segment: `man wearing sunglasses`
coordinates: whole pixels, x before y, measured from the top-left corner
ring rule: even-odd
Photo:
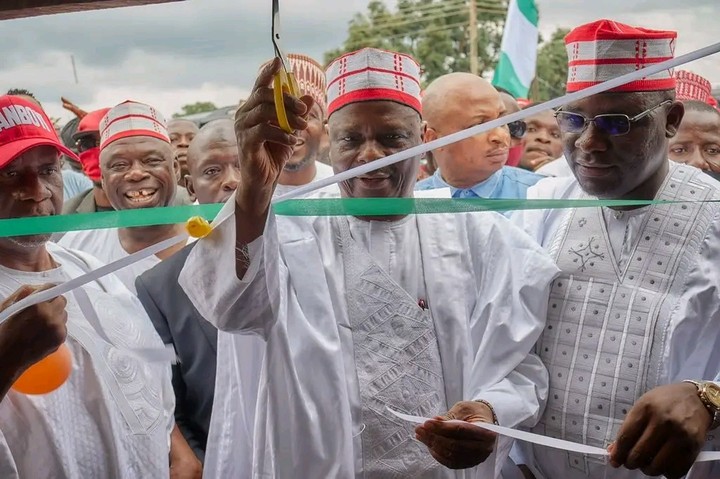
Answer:
[[[528,126],[524,120],[518,120],[508,124],[511,140],[508,158],[506,165],[515,167],[519,165],[522,156],[525,148],[525,139]],[[496,86],[496,89],[499,93],[505,107],[505,115],[509,115],[517,112],[522,109],[514,96],[502,88]]]
[[[101,120],[110,109],[104,108],[86,114],[79,122],[77,131],[73,136],[84,173],[92,181],[93,187],[67,201],[63,208],[63,214],[90,213],[105,211],[112,211],[113,209],[102,188],[99,161],[99,144],[100,140],[99,125]]]
[[[514,138],[521,139],[525,132],[525,122],[513,123],[444,147],[433,150],[433,157],[439,167],[433,176],[418,183],[415,189],[424,190],[449,187],[453,198],[485,198],[512,199],[525,198],[527,189],[544,177],[518,168],[506,166]],[[429,142],[473,126],[494,120],[506,114],[506,107],[498,91],[487,81],[478,76],[467,73],[451,73],[435,80],[427,89],[423,97],[423,115],[427,125],[424,141]]]
[[[668,142],[677,132],[683,116],[683,105],[675,100],[675,80],[668,71],[565,105],[556,112],[566,157],[574,177],[545,179],[529,190],[528,198],[598,198],[608,200],[668,200],[689,201],[681,204],[526,211],[515,218],[550,252],[563,273],[553,284],[546,327],[536,348],[550,372],[549,402],[535,432],[609,450],[609,459],[522,444],[526,477],[576,479],[636,479],[661,475],[673,479],[686,475],[701,448],[713,448],[713,429],[720,424],[720,389],[716,382],[720,376],[720,276],[716,261],[720,254],[720,205],[703,201],[720,199],[720,184],[699,170],[668,161]],[[638,28],[603,20],[576,28],[565,38],[569,59],[569,93],[673,57],[676,33]],[[687,479],[720,477],[719,465],[704,462],[693,467]]]

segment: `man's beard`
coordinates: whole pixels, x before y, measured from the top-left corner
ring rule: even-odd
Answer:
[[[315,161],[318,151],[316,147],[306,155],[303,159],[296,163],[286,163],[283,170],[289,173],[294,173],[299,171],[305,168]]]
[[[19,247],[25,249],[35,249],[44,246],[50,239],[52,235],[46,234],[42,234],[40,235],[33,235],[21,236],[7,237],[6,239],[10,242]]]

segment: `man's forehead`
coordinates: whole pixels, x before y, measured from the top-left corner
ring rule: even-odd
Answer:
[[[587,111],[595,114],[610,113],[622,113],[638,111],[642,110],[643,105],[645,101],[650,98],[650,93],[646,92],[607,92],[598,94],[564,105],[561,109],[567,111]]]
[[[102,149],[102,156],[110,158],[118,155],[135,154],[147,154],[153,152],[161,153],[166,156],[171,155],[170,145],[162,140],[153,137],[145,136],[137,136],[120,139]]]
[[[527,118],[526,123],[551,123],[556,124],[556,121],[554,117],[554,110],[547,110],[542,112],[541,112]]]
[[[168,124],[168,129],[170,133],[187,132],[197,132],[199,129],[197,125],[193,121],[181,119],[182,120],[171,120]]]
[[[680,130],[697,130],[710,133],[714,133],[718,136],[720,136],[720,113],[705,111],[686,110],[682,121],[680,125]]]
[[[336,111],[328,120],[328,127],[338,126],[342,128],[390,125],[405,125],[410,126],[407,121],[420,118],[419,113],[412,108],[402,104],[387,100],[377,100],[352,103]],[[370,116],[369,121],[367,116]]]
[[[56,147],[45,145],[34,147],[22,153],[0,169],[0,171],[16,169],[37,164],[44,164],[50,162],[55,162],[61,159],[62,154]]]

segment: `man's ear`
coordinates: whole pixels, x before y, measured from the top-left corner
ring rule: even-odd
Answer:
[[[436,131],[432,128],[428,126],[426,122],[423,122],[423,142],[428,143],[435,140],[439,138],[439,136]]]
[[[184,180],[186,189],[191,197],[195,198],[196,196],[194,189],[194,186],[191,175],[185,175]]]
[[[675,101],[670,107],[667,114],[666,119],[666,128],[665,126],[666,134],[665,132],[666,138],[670,138],[674,137],[677,133],[683,117],[685,111],[683,103],[679,101]]]
[[[175,174],[177,183],[180,184],[182,179],[181,174],[181,170],[178,158],[175,155],[173,162],[173,167]]]

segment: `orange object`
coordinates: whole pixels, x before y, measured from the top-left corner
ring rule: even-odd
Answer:
[[[186,229],[190,236],[200,239],[205,237],[209,235],[212,231],[212,227],[208,221],[204,218],[196,216],[189,219],[186,224]]]
[[[67,345],[63,343],[57,350],[27,369],[17,380],[13,385],[12,389],[23,394],[36,395],[47,394],[57,389],[65,383],[71,374],[72,368],[72,355]]]

